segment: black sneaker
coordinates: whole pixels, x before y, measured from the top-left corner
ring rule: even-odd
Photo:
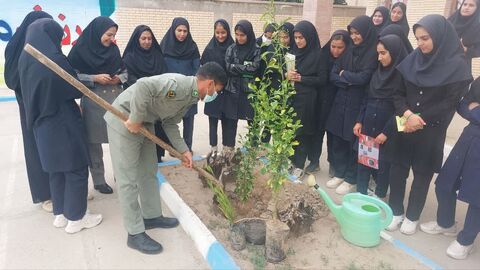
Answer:
[[[133,235],[128,234],[127,245],[129,247],[136,250],[140,251],[141,253],[148,254],[158,254],[162,252],[163,248],[161,244],[151,238],[145,233],[145,232]]]
[[[179,223],[178,220],[179,219],[167,217],[161,216],[156,218],[150,219],[144,219],[144,223],[146,231],[147,230],[157,228],[172,228],[177,227]]]
[[[113,189],[106,183],[104,184],[98,185],[94,185],[94,189],[98,191],[103,194],[111,194],[113,193]]]
[[[316,163],[311,162],[305,169],[305,173],[312,173],[320,170],[319,163],[314,162]]]

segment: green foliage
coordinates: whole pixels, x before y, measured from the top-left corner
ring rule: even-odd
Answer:
[[[275,2],[271,0],[266,11],[261,18],[266,24],[273,23],[277,29],[272,39],[272,49],[262,54],[262,59],[266,65],[265,72],[262,77],[256,79],[254,83],[250,83],[249,87],[252,92],[249,96],[250,103],[254,111],[254,117],[249,126],[247,135],[242,139],[245,150],[242,155],[240,163],[236,171],[237,181],[236,192],[244,202],[248,199],[253,189],[253,171],[255,167],[257,153],[261,150],[265,150],[268,161],[262,169],[262,173],[270,173],[271,177],[267,183],[275,194],[279,191],[288,176],[289,157],[293,155],[294,151],[293,147],[299,143],[295,141],[296,131],[301,125],[291,104],[291,100],[296,91],[285,75],[286,65],[284,54],[286,50],[279,40],[278,29],[285,21],[277,22],[275,18]],[[271,143],[261,143],[261,136],[265,130],[269,130],[271,134]]]
[[[216,185],[211,181],[209,179],[205,178],[210,189],[214,192],[216,199],[218,203],[218,206],[221,211],[230,224],[234,224],[233,223],[235,219],[235,211],[231,202],[227,195],[226,195],[224,191],[220,186]],[[205,168],[209,173],[213,175],[213,171],[211,167],[210,166],[206,166]]]

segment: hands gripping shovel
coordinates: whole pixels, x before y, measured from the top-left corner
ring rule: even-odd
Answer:
[[[29,44],[25,44],[24,50],[34,57],[36,59],[73,86],[100,106],[114,115],[123,121],[127,121],[128,116],[119,111],[110,104],[97,95],[75,78],[39,51]],[[183,159],[182,154],[147,130],[143,126],[139,132],[150,140],[164,149],[177,158],[181,160]],[[223,189],[223,185],[212,175],[202,168],[198,167],[193,164],[193,169],[212,183],[216,187]]]

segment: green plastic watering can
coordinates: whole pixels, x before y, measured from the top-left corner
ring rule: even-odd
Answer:
[[[346,194],[343,198],[342,205],[336,205],[323,189],[322,190],[316,183],[314,187],[321,196],[335,217],[341,228],[341,233],[345,240],[355,245],[362,247],[372,247],[380,244],[380,232],[384,229],[391,223],[393,216],[391,208],[386,203],[379,199],[358,193],[354,193]]]

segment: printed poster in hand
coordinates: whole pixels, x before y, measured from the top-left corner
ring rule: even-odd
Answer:
[[[375,142],[375,138],[373,138],[363,134],[360,134],[359,138],[358,155],[358,163],[362,164],[366,166],[374,169],[378,169],[379,149],[379,144]]]

